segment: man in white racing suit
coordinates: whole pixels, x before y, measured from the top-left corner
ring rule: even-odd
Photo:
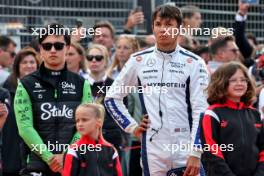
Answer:
[[[200,114],[206,110],[207,104],[204,90],[207,86],[208,82],[208,74],[203,60],[199,57],[177,45],[177,35],[172,34],[173,28],[179,28],[181,21],[181,15],[180,11],[176,6],[166,5],[158,6],[153,15],[152,28],[157,41],[156,46],[132,55],[111,87],[108,91],[105,100],[105,104],[108,111],[121,128],[127,132],[138,136],[142,134],[142,148],[141,156],[143,168],[143,172],[145,176],[165,176],[169,170],[177,168],[183,168],[184,176],[198,176],[201,164],[200,160],[202,149],[194,145],[199,143],[199,134],[197,134],[199,123]],[[142,130],[142,127],[138,125],[128,112],[123,103],[123,99],[134,86],[138,87],[143,113],[147,114],[150,121],[150,127]]]

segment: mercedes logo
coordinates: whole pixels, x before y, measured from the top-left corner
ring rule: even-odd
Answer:
[[[153,59],[149,59],[147,62],[147,66],[152,67],[156,64],[156,61]]]

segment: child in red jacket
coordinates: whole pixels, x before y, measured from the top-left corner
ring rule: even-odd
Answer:
[[[81,135],[81,139],[69,147],[65,160],[64,167],[63,176],[94,176],[98,175],[105,176],[122,176],[122,172],[117,151],[113,146],[104,140],[101,130],[102,128],[105,112],[103,106],[98,104],[81,104],[76,110],[76,126],[78,131]]]
[[[251,106],[252,101],[255,96],[255,91],[254,86],[247,73],[247,69],[241,64],[237,62],[231,62],[220,67],[212,74],[211,81],[208,87],[208,102],[210,105],[206,111],[202,120],[202,137],[201,137],[204,149],[204,153],[203,158],[205,162],[205,167],[207,171],[207,176],[264,176],[264,135],[263,124],[261,121],[259,112]]]

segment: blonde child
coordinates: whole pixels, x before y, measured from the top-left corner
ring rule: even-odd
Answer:
[[[122,176],[121,168],[117,151],[112,145],[105,141],[102,135],[102,126],[103,124],[105,111],[103,106],[98,104],[88,103],[90,104],[82,104],[77,107],[75,116],[76,118],[76,127],[78,131],[81,135],[81,139],[69,148],[65,160],[64,167],[63,176],[85,176],[90,175],[113,176]]]

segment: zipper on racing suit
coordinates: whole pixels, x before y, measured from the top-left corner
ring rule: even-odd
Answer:
[[[57,101],[58,96],[57,89],[55,89],[54,92],[54,97]]]
[[[59,118],[57,117],[55,117],[55,136],[54,134],[55,138],[55,142],[54,140],[55,144],[56,144],[56,143],[59,138],[58,139],[59,135],[58,133],[59,125]],[[54,95],[56,107],[58,107],[58,91],[56,87],[54,90]],[[59,141],[58,142],[59,144]]]

